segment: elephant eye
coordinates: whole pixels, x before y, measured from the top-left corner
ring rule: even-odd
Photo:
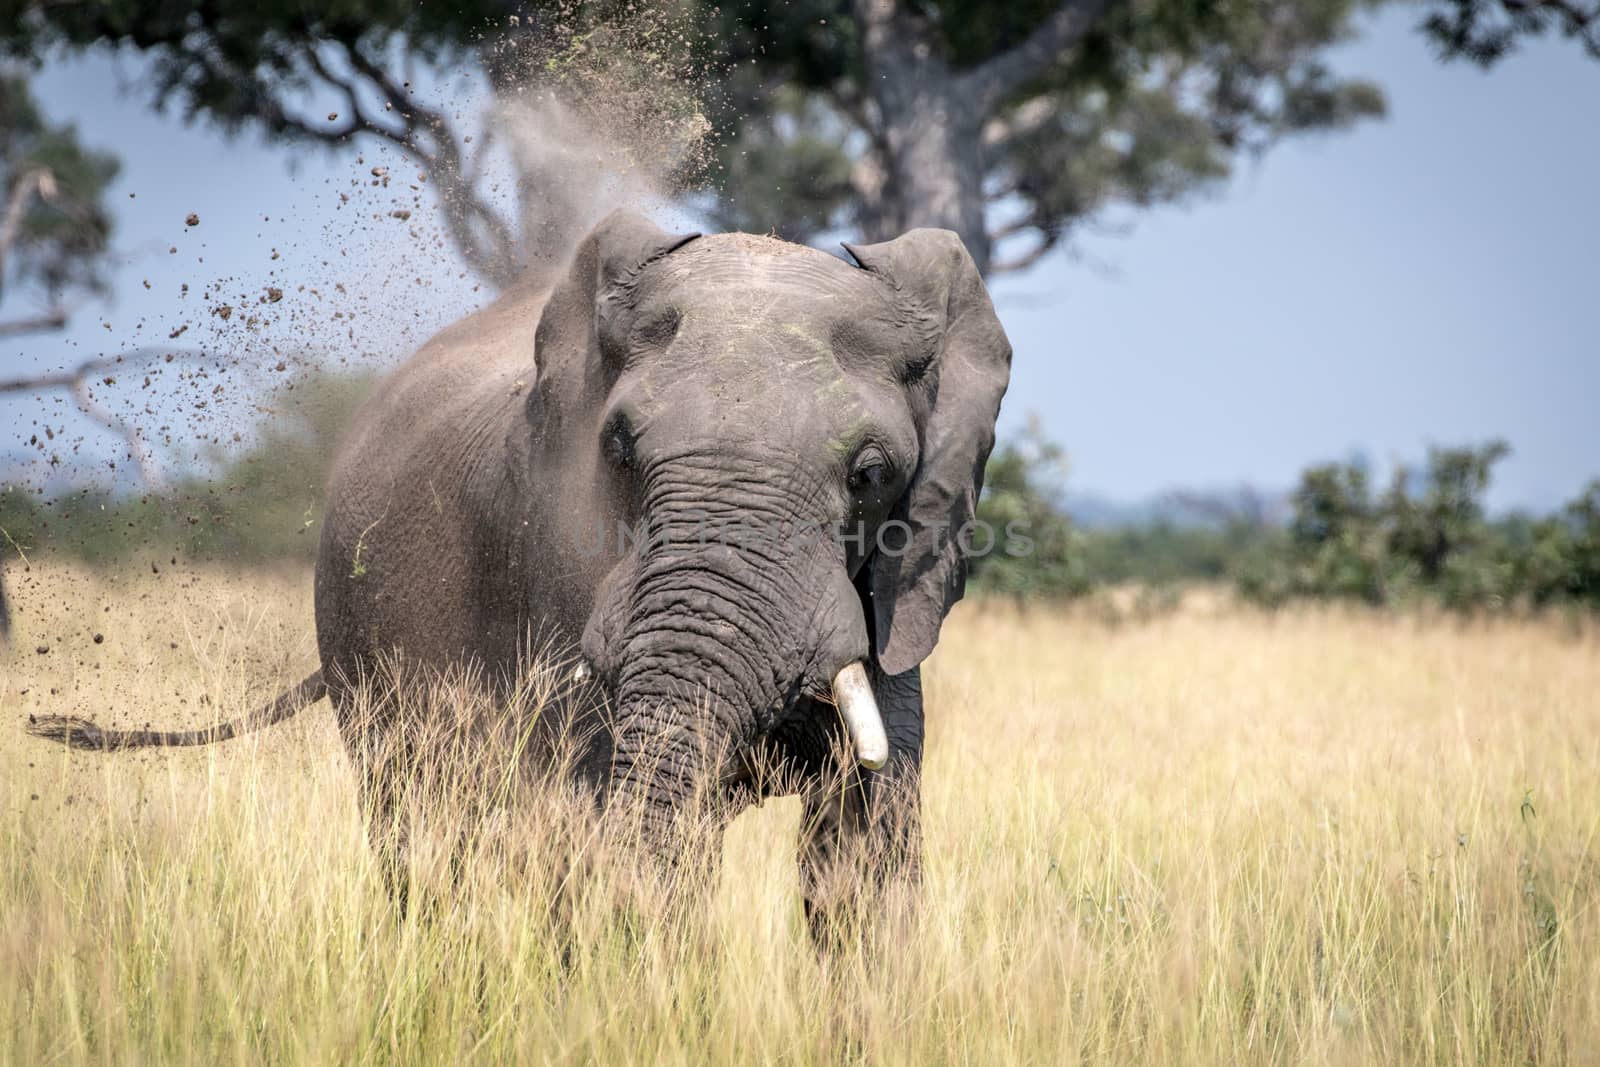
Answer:
[[[888,473],[887,461],[881,451],[874,447],[869,447],[861,452],[853,465],[848,481],[852,492],[860,492],[880,488],[887,479]]]
[[[931,367],[934,357],[930,354],[907,361],[900,369],[898,375],[900,382],[906,386],[912,386],[922,381]]]
[[[624,412],[617,412],[608,419],[602,434],[602,449],[608,461],[615,467],[622,470],[632,470],[636,465],[636,435],[631,421]]]
[[[682,314],[676,307],[668,306],[659,313],[648,318],[636,327],[635,336],[638,341],[653,347],[665,347],[676,337],[681,325]]]

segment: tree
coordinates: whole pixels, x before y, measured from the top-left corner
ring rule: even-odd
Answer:
[[[1496,440],[1480,447],[1430,448],[1421,496],[1411,494],[1412,473],[1404,465],[1397,469],[1384,505],[1389,527],[1389,552],[1417,568],[1424,584],[1439,584],[1452,560],[1479,546],[1486,534],[1483,497],[1491,480],[1493,466],[1511,452],[1506,442]]]
[[[1446,59],[1464,58],[1487,68],[1511,53],[1522,38],[1541,36],[1553,29],[1566,38],[1577,40],[1589,55],[1600,60],[1600,3],[1595,0],[1433,0],[1421,27]]]
[[[141,0],[112,4],[59,4],[25,0],[11,19],[0,0],[0,24],[13,26],[2,45],[21,57],[106,46],[132,48],[150,58],[150,102],[158,108],[177,107],[188,120],[206,119],[232,134],[251,128],[286,141],[341,148],[363,138],[394,146],[418,165],[437,196],[448,236],[472,270],[497,287],[507,285],[529,266],[564,259],[586,218],[573,207],[595,184],[560,169],[591,165],[594,147],[605,142],[646,145],[670,155],[696,130],[681,93],[670,91],[694,57],[678,9],[619,2],[472,0],[426,5],[404,0],[367,0],[312,4],[299,0],[217,0],[204,4]],[[430,102],[419,86],[424,71],[436,84],[468,71],[495,97],[490,122],[476,123],[451,100],[463,88],[451,80],[448,97]],[[496,151],[510,155],[517,205],[509,218],[497,198]],[[506,137],[506,130],[537,121],[537,137]]]
[[[308,372],[234,447],[216,446],[208,454],[205,468],[131,495],[106,486],[82,485],[49,500],[19,485],[0,485],[0,557],[49,550],[92,563],[105,563],[152,553],[158,558],[177,551],[189,559],[223,559],[242,564],[287,560],[308,563],[314,560],[325,496],[324,480],[339,440],[359,404],[375,388],[376,373]]]
[[[1517,521],[1509,532],[1511,541],[1509,554],[1516,588],[1526,592],[1532,603],[1538,606],[1565,603],[1585,603],[1600,610],[1600,479],[1590,483],[1582,494],[1567,504],[1562,513],[1532,522]]]
[[[70,317],[70,297],[76,292],[99,292],[105,287],[104,267],[112,225],[102,197],[119,169],[114,157],[81,146],[72,125],[51,123],[34,102],[24,71],[0,66],[0,339],[64,328]],[[11,622],[4,590],[0,585],[0,641],[5,639]],[[12,552],[23,554],[10,533],[0,526],[0,559]],[[36,304],[32,311],[15,312],[18,294]],[[80,402],[92,405],[80,391]],[[0,382],[1,393],[10,383]]]
[[[1490,520],[1484,500],[1496,464],[1510,453],[1505,442],[1491,441],[1482,445],[1430,449],[1422,471],[1399,466],[1386,493],[1374,500],[1365,468],[1358,463],[1321,465],[1306,470],[1293,497],[1294,517],[1283,539],[1265,538],[1236,560],[1235,581],[1245,598],[1274,605],[1295,597],[1356,599],[1381,607],[1427,599],[1457,611],[1559,605],[1600,607],[1600,482],[1594,482],[1559,514],[1535,519],[1518,513]]]
[[[203,5],[137,0],[111,5],[32,3],[12,21],[11,48],[29,55],[54,46],[132,45],[154,58],[153,99],[235,130],[252,126],[277,136],[336,146],[362,136],[392,143],[422,166],[439,196],[450,236],[474,271],[503,285],[544,248],[564,257],[577,213],[556,191],[573,189],[560,173],[581,153],[511,150],[517,206],[511,219],[494,203],[484,144],[495,144],[492,125],[474,149],[458,113],[421,100],[405,71],[413,66],[474,67],[502,110],[533,114],[547,129],[579,127],[601,141],[633,144],[645,130],[648,165],[726,225],[807,240],[844,229],[874,240],[920,224],[956,229],[985,271],[1025,269],[1109,206],[1172,201],[1226,175],[1235,154],[1260,152],[1284,134],[1339,127],[1383,111],[1376,87],[1337,79],[1317,57],[1324,47],[1349,35],[1351,18],[1368,0],[1025,0],[1000,6],[969,0],[673,0],[664,5],[486,0],[419,6],[400,0],[312,5],[299,0],[217,0]],[[719,166],[702,170],[697,147],[712,130]],[[311,99],[339,101],[324,120]]]
[[[103,292],[112,221],[102,197],[119,169],[115,157],[81,146],[72,125],[52,123],[36,105],[23,71],[0,67],[0,338],[63,328],[67,322],[74,292]],[[17,297],[34,302],[34,310],[16,313]]]
[[[1323,464],[1306,470],[1292,498],[1294,513],[1290,523],[1287,546],[1290,565],[1287,592],[1356,599],[1373,604],[1384,604],[1391,595],[1381,509],[1372,499],[1369,474],[1363,463]]]
[[[878,240],[915,225],[956,229],[986,273],[1028,268],[1111,205],[1142,207],[1179,198],[1226,175],[1236,152],[1258,153],[1285,134],[1342,127],[1383,110],[1382,94],[1369,83],[1337,80],[1317,56],[1322,48],[1347,36],[1359,2],[1313,0],[1111,3],[1106,0],[1029,0],[1000,6],[969,0],[803,0],[726,4],[718,37],[729,42],[734,56],[726,101],[745,119],[722,147],[727,197],[718,220],[738,228],[776,228],[782,235],[804,241],[827,229],[852,229]]]
[[[1063,448],[1048,439],[1037,419],[1032,419],[1024,433],[998,447],[988,461],[983,492],[975,516],[984,525],[982,534],[972,537],[971,580],[976,591],[1023,597],[1072,597],[1088,592],[1092,581],[1086,571],[1082,538],[1071,524],[1058,498],[1065,480],[1066,458]]]

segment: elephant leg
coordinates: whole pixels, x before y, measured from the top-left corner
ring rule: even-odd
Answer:
[[[330,685],[329,693],[351,766],[357,780],[358,800],[367,825],[368,840],[387,890],[403,918],[407,914],[410,895],[410,864],[409,827],[399,788],[407,755],[397,750],[401,732],[392,723],[394,698],[370,692],[358,693],[351,685]]]
[[[919,667],[898,676],[886,676],[874,671],[872,681],[890,744],[889,762],[880,771],[865,771],[845,752],[803,790],[803,811],[798,856],[801,891],[808,925],[818,948],[835,949],[880,917],[875,913],[909,900],[920,881],[920,776],[923,741],[923,716]]]

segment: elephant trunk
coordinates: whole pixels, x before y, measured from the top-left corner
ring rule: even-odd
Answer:
[[[670,858],[679,852],[682,833],[692,829],[731,757],[754,736],[758,724],[750,712],[778,701],[784,651],[779,637],[793,602],[792,590],[780,589],[770,567],[753,564],[739,547],[671,539],[645,548],[636,574],[631,615],[621,635],[616,691],[617,716],[612,745],[611,802],[637,821],[646,846]]]
[[[613,736],[611,787],[613,802],[626,802],[637,814],[643,831],[659,842],[673,837],[700,800],[727,780],[733,760],[795,703],[803,691],[832,694],[852,739],[869,767],[886,759],[887,742],[860,660],[866,653],[866,632],[859,600],[834,543],[769,537],[741,541],[707,536],[703,522],[658,521],[657,536],[641,550],[616,660],[617,725]]]

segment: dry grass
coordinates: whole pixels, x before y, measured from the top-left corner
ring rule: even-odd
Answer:
[[[183,725],[236,713],[313,662],[307,578],[148,574],[124,584],[38,567],[9,581],[25,613],[0,666],[0,1062],[783,1062],[1498,1063],[1594,1061],[1600,1046],[1600,636],[1549,622],[1456,623],[1335,613],[1186,612],[1120,628],[1092,616],[963,607],[928,671],[927,871],[917,935],[887,952],[819,964],[800,923],[793,859],[797,804],[772,801],[734,825],[714,902],[692,923],[641,926],[593,908],[556,933],[544,889],[514,877],[475,878],[430,918],[396,918],[364,841],[351,774],[324,704],[270,733],[206,750],[104,757],[55,749],[22,735],[25,714],[50,710]]]

